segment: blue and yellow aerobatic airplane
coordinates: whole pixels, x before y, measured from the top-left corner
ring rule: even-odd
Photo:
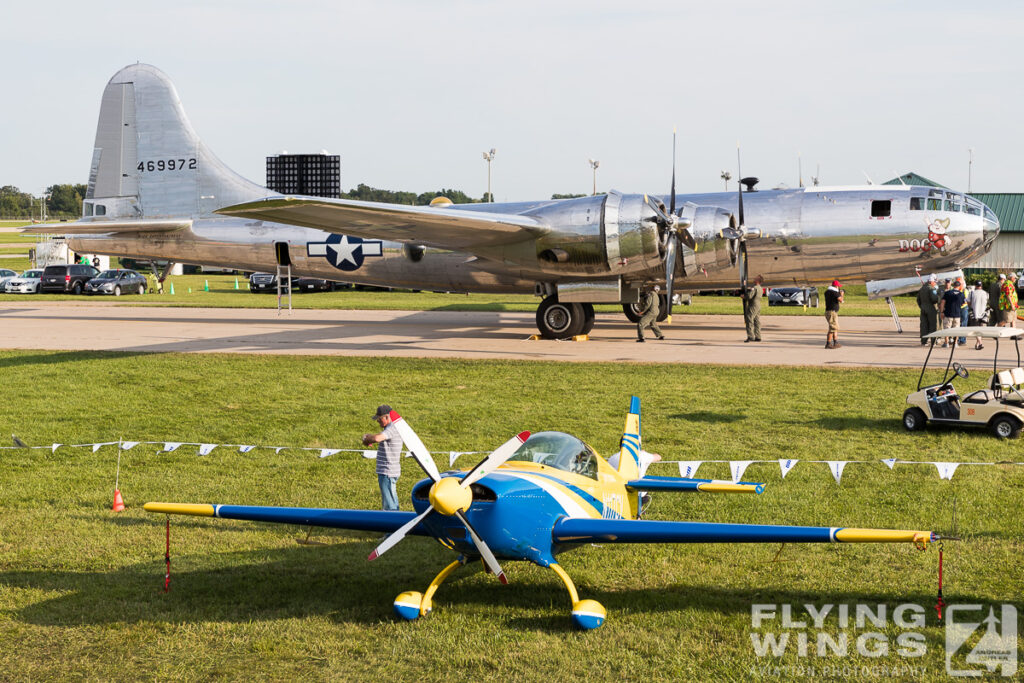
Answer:
[[[411,499],[416,512],[166,503],[149,502],[143,507],[150,512],[362,530],[390,533],[368,558],[374,560],[409,534],[432,537],[460,555],[434,578],[425,592],[403,592],[393,603],[397,615],[412,620],[431,611],[432,599],[440,584],[459,567],[478,558],[503,584],[508,582],[498,560],[530,561],[556,571],[571,595],[573,622],[582,629],[598,628],[605,619],[605,608],[595,600],[580,600],[573,582],[555,559],[558,554],[586,543],[749,543],[800,542],[859,543],[871,542],[910,543],[922,548],[939,537],[928,531],[659,521],[641,520],[641,492],[664,491],[762,493],[764,484],[641,475],[640,400],[632,397],[615,468],[580,439],[561,432],[520,433],[491,453],[471,470],[440,473],[425,446],[409,425],[393,410],[391,417],[411,453],[429,477],[414,485]]]

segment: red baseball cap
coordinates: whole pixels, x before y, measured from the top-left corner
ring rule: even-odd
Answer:
[[[838,280],[834,280],[832,283],[832,286],[837,287],[841,286],[840,285],[840,283]]]

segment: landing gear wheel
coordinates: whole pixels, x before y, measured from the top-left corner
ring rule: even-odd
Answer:
[[[116,286],[115,287],[113,292],[114,296],[118,297],[121,296],[122,292],[120,285]]]
[[[659,314],[657,318],[657,322],[663,322],[667,319],[669,314],[668,303],[668,299],[666,294],[659,294]]]
[[[420,615],[420,610],[422,598],[422,594],[416,591],[408,591],[400,594],[395,600],[393,604],[396,616],[409,621],[417,619]]]
[[[580,334],[584,325],[584,312],[582,304],[559,302],[556,295],[551,295],[543,300],[537,310],[536,319],[537,326],[542,336],[548,339],[564,339]]]
[[[625,315],[630,322],[635,324],[639,322],[641,318],[640,304],[629,303],[631,304],[623,304],[622,308]]]
[[[924,429],[926,425],[926,417],[923,411],[919,408],[915,407],[911,407],[904,412],[902,421],[905,429],[909,431],[918,431]]]
[[[1004,439],[1014,439],[1019,437],[1021,430],[1021,423],[1013,417],[1006,415],[1002,415],[994,418],[990,423],[990,428],[992,432],[997,438]]]
[[[589,303],[582,304],[584,317],[584,323],[580,334],[587,335],[592,331],[595,323],[595,313],[593,305]]]

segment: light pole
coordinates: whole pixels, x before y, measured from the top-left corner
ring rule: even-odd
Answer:
[[[493,202],[493,195],[491,191],[491,164],[496,154],[496,148],[491,148],[489,152],[483,152],[483,158],[487,163],[488,172],[487,197],[487,202]]]
[[[968,194],[970,194],[972,190],[972,176],[973,154],[973,148],[968,148],[969,156],[968,186]]]
[[[725,184],[725,191],[728,191],[728,182],[732,177],[730,171],[722,171],[720,176],[723,180]]]
[[[588,162],[593,172],[593,190],[592,195],[596,196],[596,173],[599,166],[600,165],[600,161],[592,159],[588,159]]]

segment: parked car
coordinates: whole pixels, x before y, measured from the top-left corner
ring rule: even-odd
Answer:
[[[799,287],[777,287],[769,290],[768,297],[768,306],[802,306],[807,305],[806,293],[804,289]]]
[[[299,277],[292,277],[291,282],[292,292],[328,291],[347,286],[345,284],[319,278]],[[249,278],[249,290],[253,293],[270,292],[277,293],[277,279],[275,274],[267,273],[253,273]],[[288,287],[283,286],[281,291],[286,292]]]
[[[136,293],[140,295],[145,294],[147,283],[146,278],[134,270],[118,269],[111,269],[101,273],[87,282],[84,290],[86,294],[110,294],[117,296]]]
[[[99,275],[99,270],[91,266],[74,264],[47,265],[43,271],[40,288],[41,292],[68,292],[74,294],[81,294],[87,281]]]
[[[13,278],[17,277],[17,272],[13,270],[7,269],[0,269],[0,292],[4,292],[7,284]]]
[[[7,280],[5,293],[38,293],[40,289],[41,278],[43,271],[42,269],[31,269],[26,271],[21,275]]]

